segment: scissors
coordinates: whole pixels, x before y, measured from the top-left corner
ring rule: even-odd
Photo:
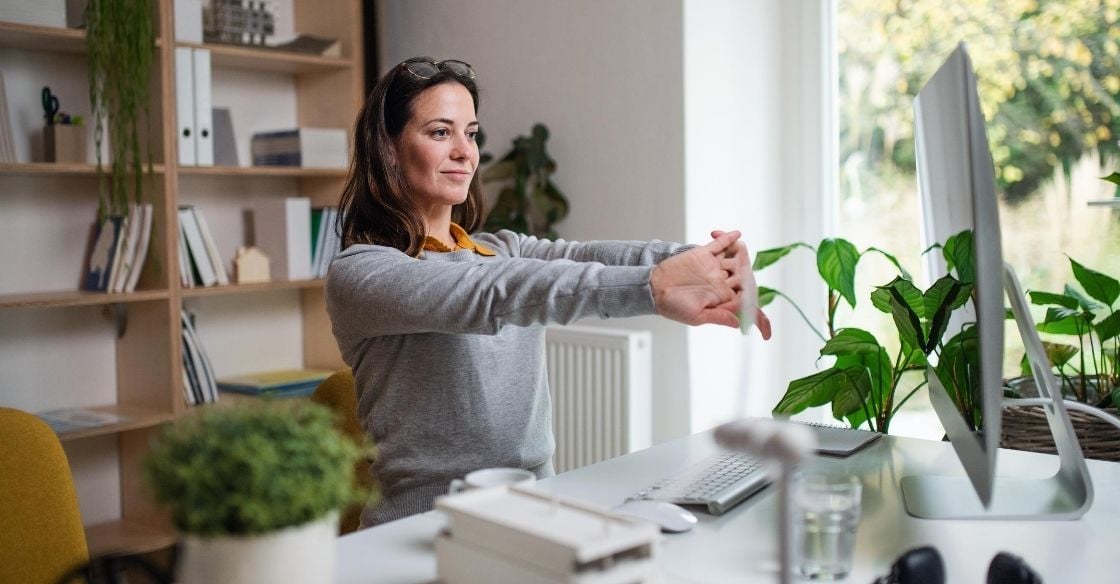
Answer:
[[[58,97],[51,92],[49,86],[45,86],[42,90],[41,97],[45,120],[48,125],[54,124],[54,115],[58,113],[60,105]]]

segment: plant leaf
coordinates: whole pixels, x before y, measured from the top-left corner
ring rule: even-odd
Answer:
[[[756,272],[761,270],[776,262],[798,247],[804,247],[811,250],[816,251],[812,246],[801,242],[797,242],[783,247],[767,249],[756,253],[752,268]]]
[[[867,410],[876,416],[879,412],[879,408],[885,407],[887,399],[894,389],[891,385],[893,378],[893,370],[890,357],[885,350],[879,346],[877,351],[866,352],[839,356],[834,367],[845,371],[851,382],[851,386],[838,391],[833,398],[833,414],[835,418],[852,417],[866,419],[863,404],[866,399]]]
[[[839,330],[833,338],[827,341],[820,351],[821,355],[852,355],[869,352],[876,352],[882,349],[872,333],[856,328],[845,328]]]
[[[517,165],[515,160],[511,159],[504,159],[487,168],[482,177],[484,181],[498,181],[507,180],[513,178],[516,172]]]
[[[1120,185],[1120,172],[1114,172],[1109,175],[1104,177],[1100,177],[1101,179],[1115,184]]]
[[[758,292],[758,307],[764,307],[772,303],[778,294],[776,290],[767,287],[759,286],[757,290]]]
[[[1085,313],[1061,307],[1051,307],[1047,309],[1046,316],[1043,322],[1036,325],[1037,330],[1051,334],[1080,335],[1088,332],[1091,323]]]
[[[843,388],[850,385],[851,381],[843,371],[834,367],[790,382],[785,394],[773,410],[773,414],[783,414],[790,415],[798,413],[810,407],[816,407],[830,402],[835,394]]]
[[[924,298],[929,324],[926,334],[926,344],[923,349],[926,354],[931,353],[944,334],[953,311],[963,305],[969,297],[973,288],[972,284],[958,282],[950,276],[945,276],[940,279],[925,293]]]
[[[967,283],[975,282],[975,266],[973,246],[973,234],[971,230],[964,230],[948,238],[943,249],[944,257],[950,270],[955,270],[959,281]]]
[[[1120,335],[1120,312],[1114,312],[1094,326],[1098,337],[1102,343]]]
[[[858,250],[855,246],[846,240],[837,238],[830,238],[822,241],[817,251],[817,266],[820,274],[830,289],[838,291],[853,308],[856,304],[855,281],[855,270],[860,257]]]
[[[921,293],[909,281],[896,279],[891,286],[884,288],[890,295],[890,312],[899,333],[900,340],[904,347],[923,349],[925,345],[923,330],[920,318],[916,312],[915,307],[924,311]]]
[[[895,256],[877,247],[870,247],[862,253],[861,256],[873,252],[879,253],[883,256],[897,268],[902,277],[908,280],[913,280],[912,276],[901,265]]]
[[[1103,303],[1110,308],[1120,294],[1120,281],[1086,267],[1071,258],[1070,262],[1075,277],[1087,293],[1093,298]]]
[[[1074,298],[1078,301],[1079,306],[1085,311],[1091,312],[1098,309],[1103,308],[1100,304],[1094,301],[1079,290],[1068,284],[1064,288],[1064,294]]]
[[[1068,363],[1079,351],[1078,347],[1060,343],[1055,343],[1043,341],[1043,346],[1047,357],[1050,363],[1054,367],[1061,367]],[[1030,370],[1028,361],[1027,372],[1028,375]]]
[[[1074,309],[1079,307],[1078,298],[1063,294],[1039,291],[1029,291],[1028,295],[1032,304],[1039,305],[1058,305],[1067,308]]]
[[[885,288],[886,296],[881,296],[880,301],[885,300],[886,309],[880,309],[886,312],[890,313],[890,297],[896,292],[901,295],[900,298],[911,311],[920,319],[926,318],[926,303],[922,291],[915,286],[912,281],[899,277],[897,277],[886,285],[879,288]]]
[[[969,426],[975,428],[981,423],[979,405],[976,401],[979,397],[979,371],[978,332],[976,326],[966,326],[963,330],[945,343],[940,353],[938,362],[934,369],[936,376],[963,416],[970,421]]]

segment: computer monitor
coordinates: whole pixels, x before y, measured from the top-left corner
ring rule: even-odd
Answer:
[[[993,166],[973,71],[966,47],[962,42],[926,84],[914,101],[916,150],[922,218],[922,248],[945,243],[950,236],[971,230],[975,287],[970,300],[946,331],[946,339],[960,332],[962,326],[976,326],[975,352],[967,362],[979,364],[979,371],[970,371],[975,405],[981,409],[982,426],[974,431],[959,411],[931,366],[926,372],[930,400],[968,476],[904,476],[901,483],[906,509],[913,516],[932,518],[1073,519],[1083,514],[1092,502],[1092,490],[1084,460],[1015,273],[1003,262]],[[1003,397],[1002,370],[1004,351],[1004,291],[1011,304],[1041,396],[1052,400],[1045,408],[1062,462],[1058,473],[1049,479],[1031,480],[996,475]],[[948,272],[940,253],[928,253],[927,270],[932,280]]]

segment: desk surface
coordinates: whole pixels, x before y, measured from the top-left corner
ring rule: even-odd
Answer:
[[[853,571],[846,582],[865,583],[885,573],[898,554],[921,545],[936,545],[947,565],[947,583],[984,583],[989,561],[1000,550],[1023,556],[1047,583],[1092,583],[1120,581],[1116,555],[1120,549],[1120,464],[1090,460],[1089,467],[1095,486],[1095,500],[1089,512],[1079,521],[952,521],[916,519],[906,514],[898,485],[901,477],[911,474],[964,475],[949,443],[888,436],[847,459],[816,458],[807,467],[815,472],[859,475],[864,489]],[[659,561],[666,583],[777,582],[776,497],[768,488],[718,518],[698,512],[699,524],[689,533],[665,536]],[[439,512],[430,512],[345,536],[339,540],[337,584],[414,584],[434,582],[436,570],[432,539],[445,522]],[[537,482],[539,489],[611,507],[635,491],[719,450],[708,433],[700,433]],[[1005,450],[1000,450],[997,474],[1027,478],[1045,478],[1057,470],[1056,456]]]

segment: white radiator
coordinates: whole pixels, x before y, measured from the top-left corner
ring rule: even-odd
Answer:
[[[546,338],[546,357],[549,383],[553,407],[553,429],[556,442],[554,465],[557,473],[577,468],[651,446],[651,333],[647,331],[629,331],[613,329],[570,326],[547,327]]]

